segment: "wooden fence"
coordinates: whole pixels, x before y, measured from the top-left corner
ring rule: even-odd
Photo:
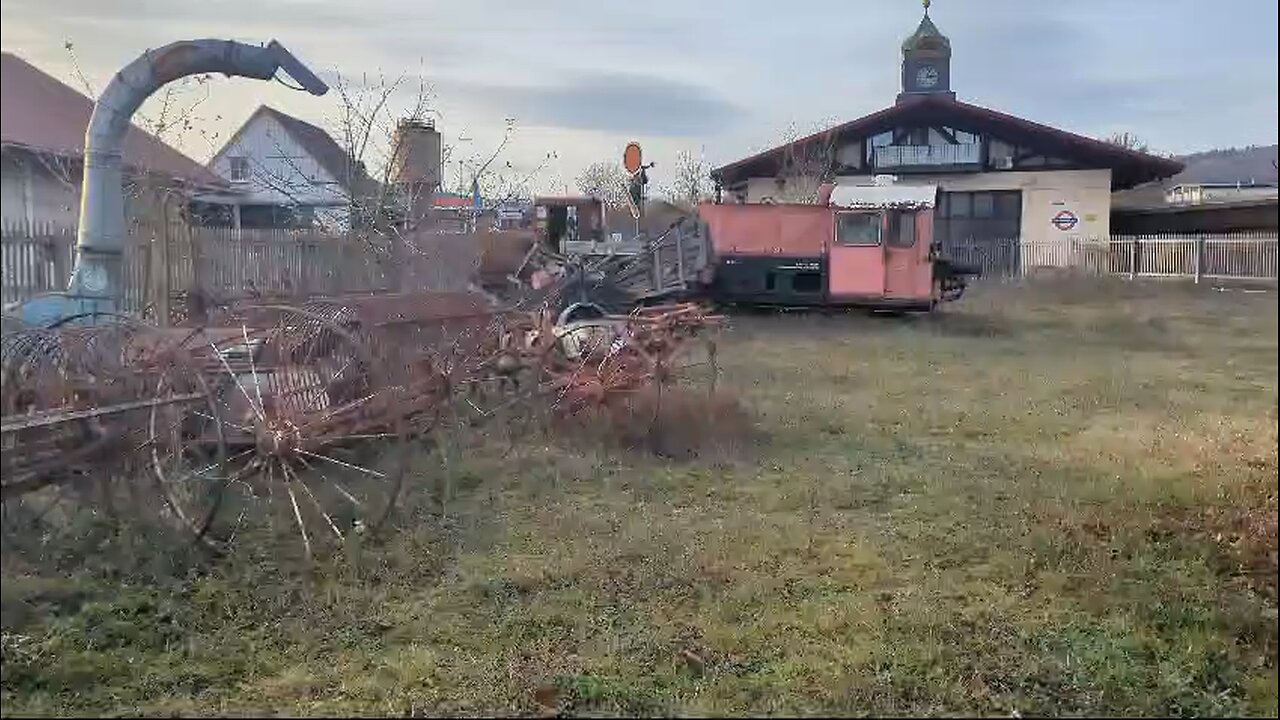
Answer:
[[[125,241],[123,280],[124,308],[127,312],[172,318],[177,299],[194,291],[219,301],[251,297],[311,297],[336,294],[388,291],[400,283],[403,288],[436,290],[462,290],[475,279],[482,244],[469,234],[417,233],[406,237],[394,259],[383,238],[373,242],[352,236],[328,234],[317,230],[240,230],[172,224],[165,233],[134,231]],[[39,293],[64,289],[74,264],[75,229],[45,225],[9,224],[0,229],[0,267],[2,271],[3,302],[7,305]]]
[[[46,223],[30,226],[22,224],[4,224],[0,229],[0,300],[5,306],[37,294],[65,289],[74,265],[75,249],[75,228]],[[127,239],[122,266],[123,293],[122,301],[125,311],[139,313],[148,305],[147,278],[150,271],[150,237],[142,241],[136,233]]]

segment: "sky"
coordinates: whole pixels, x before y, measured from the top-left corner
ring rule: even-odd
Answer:
[[[500,143],[510,118],[513,133],[496,166],[515,177],[528,172],[537,191],[570,191],[581,168],[597,160],[619,160],[626,142],[640,141],[659,185],[681,151],[717,166],[777,144],[791,127],[806,133],[892,105],[899,88],[900,41],[913,31],[922,13],[919,0],[838,0],[819,4],[748,0],[538,0],[451,0],[5,0],[0,7],[0,45],[77,88],[101,90],[114,72],[145,50],[186,38],[217,37],[261,44],[275,38],[330,83],[340,76],[365,99],[382,78],[404,80],[386,108],[389,115],[409,112],[424,84],[444,143],[455,148],[446,175],[450,184],[459,160],[482,163]],[[1162,153],[1277,142],[1277,3],[1273,0],[1074,0],[1070,3],[1021,0],[934,0],[929,15],[952,43],[952,88],[960,99],[1093,137],[1129,131]],[[220,78],[179,89],[171,106],[186,111],[193,127],[169,131],[164,138],[199,161],[208,159],[260,103],[334,130],[341,121],[341,101],[336,91],[318,99],[276,83]],[[141,110],[147,119],[159,116],[158,99]]]

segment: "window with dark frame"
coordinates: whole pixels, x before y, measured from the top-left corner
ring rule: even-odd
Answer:
[[[984,220],[1017,219],[1021,214],[1021,191],[994,190],[975,192],[945,192],[941,194],[938,207],[938,216],[942,218],[954,218]]]
[[[881,244],[881,228],[882,216],[878,213],[868,213],[844,212],[837,215],[837,224],[836,241],[838,245],[847,246],[877,246]]]
[[[232,181],[246,181],[250,179],[249,161],[248,157],[242,156],[233,156],[229,158],[229,170]]]
[[[995,217],[995,205],[993,192],[977,192],[972,194],[972,217],[976,219],[990,219]]]
[[[915,213],[907,211],[895,211],[890,214],[886,239],[886,244],[891,247],[898,248],[911,248],[915,243],[916,238],[915,225]]]
[[[1018,191],[1003,191],[994,193],[996,202],[995,205],[996,217],[1009,219],[1014,218],[1020,218],[1021,214],[1021,193]]]

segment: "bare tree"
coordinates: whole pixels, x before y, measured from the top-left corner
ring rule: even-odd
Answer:
[[[617,161],[598,161],[586,167],[577,177],[576,184],[580,192],[601,199],[609,210],[626,210],[629,206],[629,177],[625,169]]]
[[[1113,133],[1105,138],[1104,141],[1110,144],[1126,149],[1144,153],[1150,153],[1151,151],[1147,143],[1134,134],[1125,131]]]
[[[672,183],[663,189],[663,194],[675,204],[688,208],[693,208],[710,197],[708,190],[709,170],[703,158],[685,150],[677,153],[674,176]]]
[[[813,125],[822,128],[802,137],[796,123],[790,124],[783,134],[779,167],[775,177],[776,190],[765,197],[767,201],[783,203],[816,203],[818,187],[824,182],[831,180],[835,173],[838,136],[834,131],[835,124],[833,120],[823,120]]]
[[[558,157],[558,153],[551,151],[546,153],[536,166],[526,173],[509,162],[504,166],[511,172],[500,172],[494,175],[492,182],[487,186],[486,196],[498,205],[510,203],[531,202],[533,197],[533,184]]]

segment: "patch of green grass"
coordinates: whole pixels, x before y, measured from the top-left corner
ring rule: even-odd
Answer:
[[[1277,710],[1275,555],[1277,308],[1275,295],[1241,295],[1139,283],[983,287],[935,317],[736,315],[721,344],[722,380],[756,416],[758,447],[676,461],[527,432],[456,438],[446,459],[422,462],[390,535],[309,569],[273,557],[268,546],[210,565],[150,559],[166,542],[105,541],[50,566],[6,562],[3,586],[3,697],[5,714],[171,713],[588,714],[965,714],[1274,715]]]

